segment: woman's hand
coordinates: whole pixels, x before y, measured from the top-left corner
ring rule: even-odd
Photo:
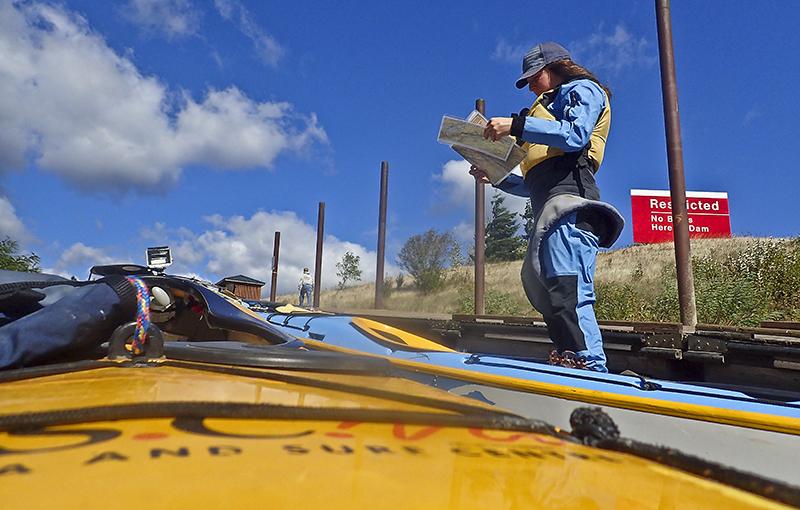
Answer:
[[[512,123],[512,118],[500,117],[495,117],[490,119],[490,120],[484,131],[483,135],[485,139],[491,139],[495,141],[510,134]]]
[[[492,184],[488,178],[486,173],[480,169],[474,166],[471,166],[469,173],[475,177],[476,181],[480,182],[484,184]]]

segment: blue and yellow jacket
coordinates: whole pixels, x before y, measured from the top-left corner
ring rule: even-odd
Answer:
[[[625,222],[616,209],[600,200],[600,194],[594,175],[602,163],[611,120],[611,105],[602,88],[591,79],[577,78],[538,96],[525,117],[514,120],[511,134],[517,136],[527,154],[520,166],[522,176],[511,174],[495,187],[509,193],[530,198],[536,221],[533,237],[541,239],[552,225],[568,213],[578,212],[579,227],[591,231],[598,236],[600,246],[609,247],[615,242]]]

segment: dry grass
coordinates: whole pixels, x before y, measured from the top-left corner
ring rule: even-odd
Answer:
[[[673,243],[661,243],[646,245],[635,245],[601,253],[598,257],[596,271],[596,282],[601,283],[630,283],[637,271],[641,274],[640,279],[643,283],[656,281],[665,267],[669,265],[674,267],[675,256]],[[739,251],[763,239],[751,237],[735,237],[727,239],[698,239],[692,240],[692,257],[699,257],[708,256],[718,260],[722,260],[731,253]]]
[[[633,284],[638,286],[655,288],[666,267],[674,267],[674,249],[672,243],[637,245],[600,253],[597,261],[596,278],[597,284]],[[449,271],[447,284],[440,290],[427,296],[413,289],[413,279],[407,276],[403,289],[392,288],[390,295],[384,298],[384,308],[391,310],[430,313],[461,313],[469,311],[465,304],[471,308],[472,280],[472,266],[464,266]],[[503,297],[502,309],[520,315],[536,315],[524,294],[520,281],[521,261],[486,264],[487,313],[491,313],[488,296]],[[320,299],[323,309],[342,311],[371,309],[374,301],[374,284],[366,284],[338,290],[322,291]],[[706,256],[720,260],[757,242],[761,238],[738,237],[727,239],[700,239],[691,241],[693,258]],[[297,294],[279,296],[277,300],[297,303]]]

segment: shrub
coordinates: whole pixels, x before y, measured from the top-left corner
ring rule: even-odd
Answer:
[[[336,275],[341,279],[338,283],[338,287],[340,290],[345,288],[349,282],[361,281],[362,272],[360,268],[360,256],[348,251],[343,256],[341,260],[336,263],[337,272]]]
[[[770,240],[756,242],[742,249],[736,250],[723,257],[695,257],[692,261],[698,322],[731,325],[754,326],[765,320],[794,320],[800,317],[800,239],[788,241]],[[600,284],[596,285],[597,301],[595,309],[598,318],[609,320],[627,320],[677,322],[680,318],[675,267],[669,264],[663,270],[657,282],[649,286],[640,283],[643,273],[640,266],[634,273],[630,284]]]
[[[486,314],[493,315],[523,315],[530,311],[530,305],[524,304],[515,299],[512,295],[501,292],[489,290],[485,292],[484,299],[484,305]],[[458,313],[473,314],[475,309],[474,304],[474,288],[470,286],[461,286],[458,290],[459,292]]]
[[[393,282],[392,278],[386,278],[383,283],[381,291],[384,298],[388,298],[392,294],[394,282]]]
[[[407,240],[398,255],[398,260],[401,267],[414,277],[418,289],[427,294],[441,287],[444,283],[446,264],[458,258],[458,245],[450,233],[439,233],[432,229],[423,234],[413,236]]]

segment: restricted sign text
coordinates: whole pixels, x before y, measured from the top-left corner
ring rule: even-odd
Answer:
[[[631,193],[633,233],[633,240],[637,243],[651,243],[668,242],[673,240],[673,225],[672,204],[668,190],[639,190],[633,189]],[[686,192],[687,202],[689,233],[691,238],[731,237],[728,195],[724,192]]]

